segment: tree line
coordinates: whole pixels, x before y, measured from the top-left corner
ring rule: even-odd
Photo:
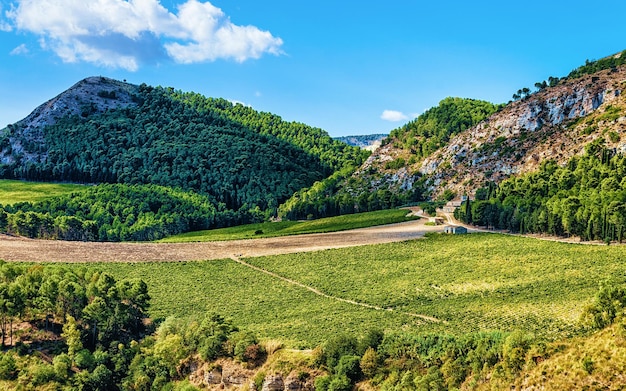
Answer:
[[[563,168],[553,161],[544,161],[538,172],[508,179],[497,186],[492,184],[477,191],[475,201],[466,202],[456,212],[457,218],[466,223],[508,230],[518,233],[544,233],[561,236],[577,236],[585,240],[622,241],[626,230],[626,156],[604,146],[603,140],[596,140],[588,145],[583,156],[574,157]]]
[[[217,203],[207,196],[188,191],[153,185],[103,184],[89,187],[83,191],[56,197],[37,203],[24,202],[0,207],[0,232],[34,238],[88,241],[149,241],[180,233],[261,221],[268,217],[258,207],[233,211],[226,208],[224,204]]]

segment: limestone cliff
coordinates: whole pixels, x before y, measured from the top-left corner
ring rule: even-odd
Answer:
[[[424,176],[431,196],[436,197],[448,188],[457,194],[472,193],[486,181],[498,182],[514,174],[534,171],[545,159],[554,159],[563,164],[573,156],[580,154],[588,143],[599,138],[605,139],[608,146],[626,152],[626,97],[623,93],[626,88],[626,65],[573,79],[563,79],[556,86],[543,89],[520,100],[512,102],[482,122],[452,137],[447,144],[423,160],[414,159],[410,150],[392,138],[385,140],[385,145],[374,152],[354,176],[368,179],[374,187],[382,182],[389,188],[410,189],[419,177]],[[392,164],[401,161],[406,164]]]
[[[430,177],[431,190],[437,193],[449,188],[458,192],[471,192],[487,180],[499,181],[513,174],[536,170],[541,162],[547,159],[554,159],[561,163],[582,152],[586,144],[598,138],[604,138],[609,146],[623,150],[626,146],[624,135],[626,131],[626,98],[622,93],[626,86],[626,67],[614,70],[607,70],[577,79],[564,81],[557,86],[540,91],[522,100],[513,102],[487,120],[453,138],[446,146],[424,160],[419,166],[419,172]]]

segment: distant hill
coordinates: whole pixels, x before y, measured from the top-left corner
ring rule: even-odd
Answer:
[[[274,209],[296,191],[328,176],[341,167],[361,165],[368,153],[334,140],[323,130],[298,123],[284,121],[276,115],[264,113],[221,99],[207,98],[199,94],[185,93],[169,88],[134,85],[102,77],[92,77],[84,80],[37,108],[28,117],[0,131],[0,177],[36,180],[49,180],[91,183],[155,184],[191,190],[206,194],[229,209],[249,208]]]
[[[436,107],[429,110],[404,126],[391,132],[390,136],[382,140],[382,146],[375,151],[360,168],[343,176],[338,174],[297,193],[281,207],[281,214],[290,218],[302,218],[310,215],[319,216],[382,209],[424,200],[425,196],[420,176],[413,173],[408,168],[446,143],[453,135],[473,126],[497,111],[501,107],[484,101],[458,98],[446,98]]]
[[[589,61],[563,78],[551,77],[546,81],[535,83],[535,91],[525,87],[513,94],[513,100],[504,106],[468,99],[448,98],[416,119],[393,131],[359,169],[340,178],[328,179],[298,193],[281,208],[284,215],[324,214],[386,207],[421,200],[455,197],[465,194],[473,196],[478,189],[497,184],[512,176],[537,171],[543,162],[551,159],[561,166],[566,165],[572,157],[582,154],[586,146],[597,140],[602,140],[608,149],[617,153],[626,153],[626,95],[626,51],[595,61]]]
[[[349,145],[372,151],[379,147],[382,140],[389,136],[387,134],[372,134],[368,135],[359,135],[338,137],[334,138],[334,139],[345,143]]]

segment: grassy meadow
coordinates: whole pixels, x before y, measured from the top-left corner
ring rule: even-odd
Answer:
[[[320,296],[310,291],[228,260],[177,263],[91,264],[82,266],[107,271],[117,278],[140,277],[147,282],[153,299],[151,313],[155,319],[170,316],[201,318],[208,312],[216,312],[231,318],[241,327],[256,332],[260,337],[282,339],[292,346],[309,347],[342,332],[361,334],[372,328],[421,332],[442,332],[456,334],[485,330],[523,330],[542,337],[561,338],[576,332],[578,318],[585,305],[591,301],[601,282],[609,281],[622,284],[626,282],[626,246],[592,246],[551,242],[528,238],[494,234],[473,234],[462,236],[432,235],[425,240],[268,257],[245,259],[250,263],[315,288],[329,295],[391,309],[393,311],[369,309]],[[425,320],[408,313],[424,315],[440,319],[440,323]]]
[[[80,191],[86,187],[84,185],[55,183],[33,182],[14,180],[0,180],[0,205],[11,205],[20,202],[38,202],[50,198],[72,192]]]
[[[409,210],[399,209],[392,209],[317,219],[309,221],[293,221],[267,222],[255,224],[250,224],[226,228],[185,233],[173,236],[160,240],[160,242],[172,243],[189,242],[216,241],[270,237],[304,234],[333,232],[402,222],[416,219],[416,216],[407,216]]]

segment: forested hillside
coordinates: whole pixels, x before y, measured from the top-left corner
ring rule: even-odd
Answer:
[[[375,151],[357,171],[338,171],[332,176],[316,183],[312,187],[299,191],[281,206],[280,211],[281,215],[290,218],[319,217],[389,208],[408,203],[424,200],[427,196],[424,191],[423,181],[417,171],[413,171],[410,167],[446,143],[451,136],[479,123],[501,107],[484,101],[458,98],[446,98],[436,107],[429,110],[404,126],[391,132],[390,136],[383,142],[384,146]]]
[[[388,142],[393,142],[402,149],[409,150],[414,161],[428,156],[446,144],[451,137],[474,126],[503,107],[505,105],[495,105],[489,102],[479,100],[448,97],[441,101],[439,105],[428,110],[414,120],[399,128],[392,131]]]
[[[368,153],[331,139],[324,131],[301,124],[284,122],[279,116],[257,112],[250,108],[221,99],[209,99],[198,94],[178,92],[170,88],[135,86],[135,92],[129,99],[127,91],[119,92],[106,78],[92,78],[79,84],[46,106],[67,107],[50,113],[40,108],[25,120],[0,131],[0,177],[92,183],[154,184],[190,190],[210,195],[214,201],[234,210],[258,207],[264,210],[273,210],[296,191],[326,177],[341,167],[359,165]],[[99,101],[114,102],[123,98],[119,105],[104,105]],[[80,104],[80,114],[75,113],[76,104]]]
[[[347,166],[357,167],[368,157],[368,153],[338,140],[332,139],[324,130],[296,122],[287,122],[275,114],[264,112],[259,112],[248,106],[233,103],[227,100],[219,98],[207,98],[199,94],[176,91],[172,95],[174,99],[178,100],[196,109],[199,113],[223,116],[234,122],[239,123],[256,132],[263,135],[269,135],[288,142],[319,158],[325,166],[329,167],[333,170],[337,170]]]
[[[523,233],[546,233],[554,235],[574,235],[586,240],[622,241],[626,230],[626,156],[605,147],[601,139],[588,145],[584,156],[572,158],[564,168],[551,161],[545,161],[538,172],[512,178],[503,182],[497,186],[494,185],[477,190],[477,200],[466,202],[457,212],[458,218],[465,222]]]

